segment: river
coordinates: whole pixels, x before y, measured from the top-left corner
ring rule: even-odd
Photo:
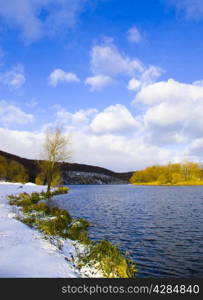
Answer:
[[[92,225],[89,230],[91,238],[95,240],[107,239],[115,244],[118,244],[122,251],[128,251],[133,259],[136,263],[138,270],[138,277],[151,277],[155,278],[172,277],[196,278],[203,277],[203,187],[199,186],[189,187],[191,186],[143,186],[121,185],[71,185],[70,193],[53,197],[52,204],[69,211],[72,216],[85,218],[90,221]]]

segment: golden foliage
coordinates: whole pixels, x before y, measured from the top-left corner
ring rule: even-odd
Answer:
[[[179,163],[164,165],[166,166],[157,166],[157,165],[145,168],[144,170],[136,171],[131,178],[130,181],[133,184],[146,184],[163,185],[168,185],[172,184],[174,185],[179,184],[177,185],[186,184],[202,184],[203,176],[202,171],[197,163],[189,162],[181,164]]]
[[[39,180],[43,178],[47,185],[47,191],[49,191],[51,186],[57,185],[61,183],[61,176],[59,163],[64,161],[70,158],[71,154],[70,150],[69,150],[68,146],[70,146],[70,138],[63,133],[61,128],[56,127],[52,129],[46,129],[43,147],[41,155],[42,160],[38,162],[41,170],[41,174],[36,178],[37,182],[43,182]]]
[[[26,170],[23,165],[15,161],[7,159],[2,156],[0,156],[0,180],[4,180],[14,182],[20,182],[24,183],[28,181],[28,174]]]

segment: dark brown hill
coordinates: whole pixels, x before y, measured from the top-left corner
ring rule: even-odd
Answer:
[[[124,182],[128,183],[130,178],[131,177],[133,172],[128,172],[124,173],[120,172],[114,172],[105,168],[83,164],[73,163],[69,163],[63,162],[65,163],[61,163],[61,168],[64,174],[68,172],[69,174],[79,172],[83,174],[87,173],[88,174],[95,174],[99,176],[103,176],[104,175],[109,176],[113,178],[115,178],[115,182],[119,182],[118,179]],[[0,152],[0,156],[2,156],[8,159],[16,161],[20,163],[27,169],[29,176],[29,180],[33,182],[34,182],[36,176],[39,172],[39,169],[37,165],[37,160],[33,160],[20,157],[13,154],[1,151]]]

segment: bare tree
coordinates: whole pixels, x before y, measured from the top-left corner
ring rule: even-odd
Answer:
[[[46,130],[45,135],[43,146],[41,154],[41,159],[42,159],[39,163],[41,171],[41,177],[42,175],[47,184],[47,192],[49,192],[52,185],[54,185],[59,182],[59,179],[61,179],[60,164],[60,162],[66,161],[66,160],[70,159],[71,155],[70,146],[70,136],[65,135],[60,127],[56,127],[54,128],[50,128]]]

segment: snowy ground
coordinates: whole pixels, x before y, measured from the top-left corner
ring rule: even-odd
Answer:
[[[84,277],[73,265],[72,258],[76,256],[76,252],[73,241],[69,240],[61,241],[62,245],[62,249],[61,251],[51,242],[45,239],[43,235],[38,231],[30,228],[21,222],[16,220],[15,207],[8,206],[6,196],[12,194],[18,194],[24,192],[32,193],[33,191],[38,192],[42,191],[46,187],[36,185],[31,183],[25,184],[15,184],[0,182],[0,277],[46,277],[59,278]]]

